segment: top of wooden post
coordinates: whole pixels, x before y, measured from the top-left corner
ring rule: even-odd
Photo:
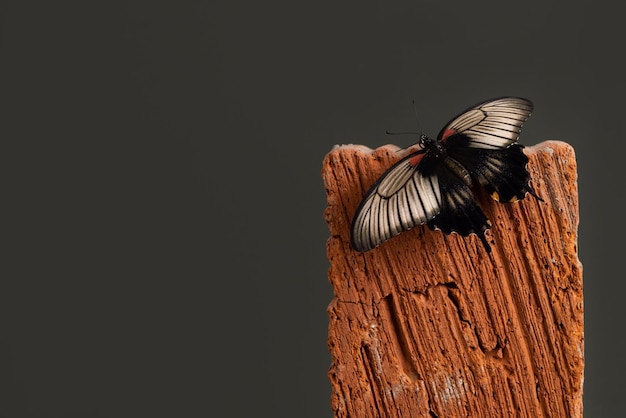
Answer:
[[[582,270],[577,254],[578,204],[576,161],[572,147],[560,141],[548,141],[526,149],[532,186],[544,203],[529,196],[514,204],[501,204],[483,195],[478,201],[493,225],[487,235],[493,252],[487,253],[477,236],[448,235],[420,226],[390,239],[371,251],[360,253],[352,249],[350,243],[350,224],[356,208],[369,188],[384,171],[405,154],[391,144],[374,150],[358,145],[338,146],[326,155],[322,171],[329,206],[324,213],[330,230],[327,252],[330,263],[329,276],[336,297],[330,305],[329,345],[333,361],[329,374],[333,387],[332,406],[336,416],[446,416],[533,416],[582,416],[583,332]]]

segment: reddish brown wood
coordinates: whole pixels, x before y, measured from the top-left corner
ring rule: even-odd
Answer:
[[[325,158],[322,171],[328,202],[325,217],[330,229],[327,252],[330,263],[329,276],[335,296],[328,309],[330,319],[328,343],[332,358],[329,376],[332,386],[331,407],[337,417],[582,417],[583,370],[584,366],[582,268],[577,255],[578,202],[576,161],[573,149],[563,142],[549,141],[526,149],[533,186],[544,202],[529,196],[517,203],[501,204],[483,196],[479,201],[493,225],[488,237],[494,251],[488,255],[477,237],[444,236],[441,232],[419,227],[388,240],[376,249],[363,254],[352,250],[349,241],[350,221],[364,193],[383,171],[405,154],[389,144],[374,151],[365,147],[349,145],[335,148]]]

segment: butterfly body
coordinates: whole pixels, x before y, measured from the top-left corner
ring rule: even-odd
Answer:
[[[533,107],[532,103],[524,98],[505,97],[484,102],[474,106],[453,119],[442,129],[437,138],[420,135],[416,151],[403,158],[386,171],[370,189],[358,208],[352,223],[351,234],[352,246],[359,251],[368,251],[401,232],[425,223],[432,229],[440,229],[445,235],[455,232],[463,236],[475,234],[480,238],[486,250],[490,252],[490,246],[484,234],[491,224],[474,198],[473,189],[481,187],[498,202],[512,202],[524,198],[527,192],[538,198],[530,186],[530,176],[526,169],[528,159],[517,141],[523,122],[529,117]]]

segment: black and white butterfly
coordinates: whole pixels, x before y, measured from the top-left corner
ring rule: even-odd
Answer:
[[[529,100],[515,97],[502,97],[479,103],[455,117],[441,130],[436,140],[421,134],[416,146],[418,150],[408,155],[389,168],[373,185],[357,209],[351,226],[351,240],[353,248],[361,252],[369,251],[391,237],[426,222],[431,229],[439,229],[445,234],[455,232],[465,237],[473,233],[479,237],[487,251],[492,251],[484,233],[490,226],[489,220],[475,200],[472,187],[481,186],[498,202],[513,202],[524,198],[527,192],[541,200],[529,185],[530,176],[526,168],[528,159],[523,150],[523,146],[517,143],[522,125],[533,112],[533,104]]]

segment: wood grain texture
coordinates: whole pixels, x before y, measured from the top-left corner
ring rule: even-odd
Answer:
[[[358,253],[350,247],[350,222],[359,203],[375,179],[407,152],[390,145],[375,149],[352,145],[337,147],[327,154],[321,169],[329,203],[324,215],[331,231],[326,253],[330,262],[329,277],[335,296],[329,307],[329,347],[332,357],[329,375],[332,386],[331,407],[337,417],[581,417],[584,363],[582,269],[577,254],[578,201],[576,161],[572,147],[560,141],[547,141],[525,150],[530,160],[528,166],[534,189],[544,202],[529,197],[512,204],[501,204],[482,194],[478,201],[493,225],[487,237],[494,251],[488,255],[477,236],[445,235],[421,226],[400,234],[367,253]]]

